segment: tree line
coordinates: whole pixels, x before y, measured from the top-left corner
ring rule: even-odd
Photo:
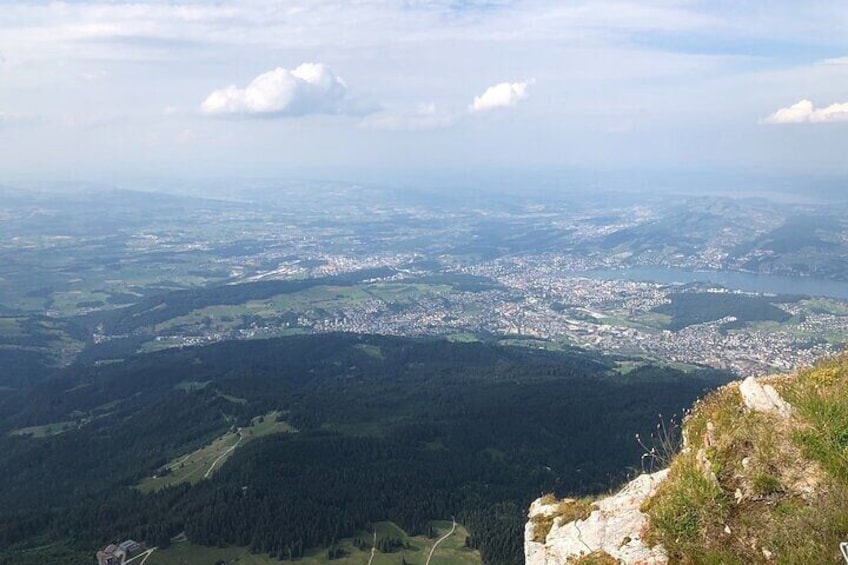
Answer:
[[[470,543],[492,565],[520,563],[523,558],[523,527],[528,503],[545,492],[580,495],[608,490],[638,468],[641,450],[633,435],[649,435],[660,413],[679,413],[706,389],[727,381],[727,374],[689,374],[647,365],[624,376],[614,371],[614,361],[579,351],[555,353],[489,343],[454,343],[443,340],[333,334],[232,343],[138,356],[119,364],[72,367],[32,390],[0,419],[0,430],[78,415],[79,425],[62,434],[40,439],[3,435],[0,446],[0,561],[20,563],[49,551],[51,564],[89,563],[93,550],[117,538],[133,538],[163,547],[182,531],[194,542],[209,545],[238,545],[285,560],[296,560],[308,548],[333,548],[339,539],[353,536],[374,521],[391,520],[413,535],[426,534],[431,520],[455,516],[471,533]],[[231,427],[276,409],[300,431],[252,441],[239,448],[214,476],[193,486],[181,484],[148,496],[131,487],[171,459],[198,448]],[[207,383],[196,391],[174,386],[187,381]]]

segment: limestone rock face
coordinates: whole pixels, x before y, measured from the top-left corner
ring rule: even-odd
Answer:
[[[792,406],[781,397],[774,387],[769,384],[764,384],[753,377],[747,377],[739,386],[739,391],[746,407],[751,410],[775,415],[782,419],[790,418],[792,412]]]
[[[525,531],[525,558],[527,565],[577,565],[581,563],[618,563],[622,565],[668,565],[670,553],[674,562],[706,562],[702,557],[737,556],[740,563],[831,563],[834,549],[841,540],[837,532],[824,537],[835,516],[844,515],[844,495],[842,479],[805,452],[805,445],[796,438],[819,425],[831,435],[841,430],[835,422],[817,423],[806,415],[818,402],[832,408],[848,395],[848,354],[839,361],[798,375],[773,375],[728,383],[694,405],[683,424],[683,449],[674,456],[672,475],[666,470],[637,477],[618,493],[595,501],[583,500],[558,501],[549,496],[532,503]],[[649,516],[640,511],[661,489],[666,492],[652,503],[657,517],[680,515],[685,512],[704,512],[708,519],[687,539],[665,521],[653,525],[652,535],[667,544],[668,551],[660,544],[648,547],[641,536],[649,529]],[[804,546],[804,551],[815,551],[817,558],[800,560],[792,543],[798,530],[815,524],[821,539]],[[690,496],[693,485],[710,489],[704,496]],[[737,504],[716,504],[713,499],[716,492]],[[840,453],[841,444],[833,442],[824,447],[831,453]],[[783,390],[798,405],[798,409],[781,397]]]
[[[635,565],[665,565],[668,561],[665,551],[659,546],[648,548],[641,538],[648,517],[639,510],[645,500],[653,496],[667,474],[667,470],[641,475],[629,483],[618,493],[595,502],[596,507],[585,520],[577,520],[565,523],[555,517],[558,506],[556,502],[546,504],[539,499],[531,505],[528,522],[525,528],[525,561],[527,565],[559,565],[593,552],[604,552],[626,564]],[[552,527],[543,542],[533,540],[537,535],[534,519],[538,520],[554,517]]]

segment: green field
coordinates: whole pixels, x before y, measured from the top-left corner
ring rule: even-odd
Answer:
[[[266,415],[254,418],[252,422],[251,426],[242,429],[242,434],[246,441],[277,433],[292,433],[297,431],[288,423],[277,419],[285,415],[279,412],[271,412]]]
[[[374,358],[379,360],[383,360],[384,358],[381,348],[377,346],[366,344],[356,345],[355,348],[365,353]]]
[[[11,432],[10,435],[27,436],[34,438],[42,438],[57,435],[76,427],[75,421],[64,421],[62,422],[57,422],[41,425],[33,426],[17,429]]]
[[[666,314],[662,314],[654,312],[636,312],[628,321],[632,327],[644,327],[656,329],[661,329],[666,327],[672,322],[672,316]]]
[[[245,405],[249,402],[246,399],[222,393],[220,391],[216,391],[218,396],[236,404]]]
[[[453,293],[453,287],[444,284],[404,283],[374,283],[366,287],[368,294],[388,303],[414,303],[423,295],[444,296]]]
[[[831,314],[837,316],[848,316],[848,304],[844,301],[826,298],[814,298],[802,300],[800,303],[803,307],[815,313]]]
[[[173,485],[189,482],[193,484],[214,473],[227,461],[238,447],[254,439],[277,433],[288,433],[296,431],[287,422],[278,420],[280,412],[271,412],[265,415],[254,418],[250,426],[225,433],[207,445],[188,454],[175,458],[162,468],[159,474],[143,479],[136,487],[144,493],[154,492]],[[15,433],[23,433],[22,429]]]
[[[108,302],[109,294],[101,291],[75,290],[71,290],[63,292],[53,292],[50,296],[51,302],[50,307],[65,314],[69,314],[90,308],[100,308],[109,307]]]
[[[26,335],[22,327],[21,326],[21,322],[25,319],[16,317],[0,317],[0,336],[15,337]]]
[[[476,335],[472,333],[468,332],[458,332],[445,336],[449,341],[466,343],[479,342],[480,338]]]
[[[251,300],[235,305],[214,305],[196,309],[184,315],[175,317],[155,325],[153,330],[160,334],[164,332],[188,332],[193,328],[201,327],[208,331],[225,332],[242,327],[244,316],[254,316],[264,320],[275,320],[281,313],[292,312],[309,317],[310,313],[317,310],[339,314],[346,310],[360,307],[370,301],[379,301],[387,304],[408,305],[414,304],[425,296],[442,296],[452,293],[452,287],[445,285],[387,283],[375,283],[361,286],[346,286],[322,285],[290,293],[280,294],[267,299]]]
[[[302,313],[318,308],[330,311],[338,311],[357,306],[369,300],[374,300],[373,296],[361,288],[342,286],[317,286],[300,291],[278,295],[264,300],[252,300],[236,305],[216,305],[200,308],[182,316],[176,317],[156,325],[155,329],[158,333],[196,326],[201,326],[218,331],[228,331],[241,326],[243,316],[256,316],[269,319],[277,317],[281,312],[293,312]]]
[[[280,560],[264,555],[254,555],[244,548],[236,547],[221,548],[200,546],[188,543],[181,543],[164,550],[156,550],[148,559],[145,565],[209,565],[223,561],[228,564],[249,565],[264,565],[279,564]]]
[[[208,565],[221,561],[229,565],[268,565],[280,563],[279,559],[266,555],[252,554],[245,548],[235,547],[220,548],[200,546],[189,543],[181,543],[164,550],[156,551],[147,561],[147,565]],[[371,565],[399,565],[404,561],[410,565],[424,565],[435,541],[450,531],[451,521],[433,521],[436,537],[432,539],[422,536],[408,536],[401,528],[390,522],[375,523],[378,541],[384,537],[393,537],[409,544],[409,548],[400,549],[391,553],[376,552]],[[480,565],[481,559],[479,552],[465,548],[465,541],[468,535],[464,527],[457,525],[456,532],[438,546],[431,560],[431,565]],[[307,551],[305,556],[296,562],[306,565],[367,565],[371,554],[370,547],[360,551],[354,544],[354,538],[345,538],[336,545],[346,553],[345,557],[329,560],[327,549]],[[373,532],[361,531],[357,537],[370,543],[373,538]]]

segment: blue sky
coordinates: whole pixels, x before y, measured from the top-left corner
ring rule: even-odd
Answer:
[[[848,174],[848,3],[838,1],[770,2],[687,0],[484,1],[464,0],[242,0],[230,2],[11,2],[0,10],[0,169],[8,177],[84,178],[104,175],[129,181],[140,175],[289,175],[303,169],[455,169],[552,167],[610,169],[740,170],[769,173]]]

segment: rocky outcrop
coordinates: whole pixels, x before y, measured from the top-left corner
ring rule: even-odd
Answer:
[[[748,377],[739,385],[739,389],[744,405],[750,410],[774,415],[781,419],[789,418],[792,414],[792,406],[781,397],[774,387],[770,384],[761,382],[757,379],[753,377]]]
[[[531,506],[525,532],[525,559],[527,565],[553,565],[589,563],[618,563],[626,565],[657,565],[669,563],[669,553],[677,563],[693,548],[692,562],[698,562],[701,546],[712,544],[706,551],[715,556],[726,550],[744,562],[769,563],[778,549],[786,556],[792,554],[785,548],[775,548],[760,534],[764,529],[749,525],[766,515],[781,501],[788,501],[786,508],[798,508],[799,520],[808,519],[803,507],[820,505],[826,492],[821,489],[827,477],[818,462],[806,458],[793,438],[811,425],[800,420],[798,409],[780,396],[789,383],[797,383],[797,376],[774,376],[731,383],[715,391],[695,405],[684,424],[682,450],[674,459],[671,469],[637,477],[616,494],[594,501],[557,500],[550,496],[535,501]],[[690,547],[680,543],[673,527],[654,524],[645,509],[660,520],[680,511],[682,516],[709,516]],[[804,375],[814,391],[839,385],[836,369],[823,371]],[[688,501],[690,493],[704,492],[704,501]],[[778,523],[763,517],[763,524],[771,527]],[[690,502],[705,506],[691,509],[684,506]],[[643,541],[649,531],[653,546]],[[831,398],[840,398],[839,394],[829,393]]]
[[[575,502],[568,500],[562,501],[539,499],[531,505],[528,522],[525,528],[525,561],[527,565],[542,565],[565,564],[590,554],[604,553],[624,563],[643,565],[662,565],[668,561],[663,549],[658,546],[651,548],[642,541],[642,534],[648,517],[639,510],[643,503],[652,496],[668,472],[664,470],[653,474],[643,474],[632,481],[616,494],[596,501],[587,517],[570,521],[558,516],[561,508]],[[549,532],[540,531],[540,526],[546,529],[549,524]]]

